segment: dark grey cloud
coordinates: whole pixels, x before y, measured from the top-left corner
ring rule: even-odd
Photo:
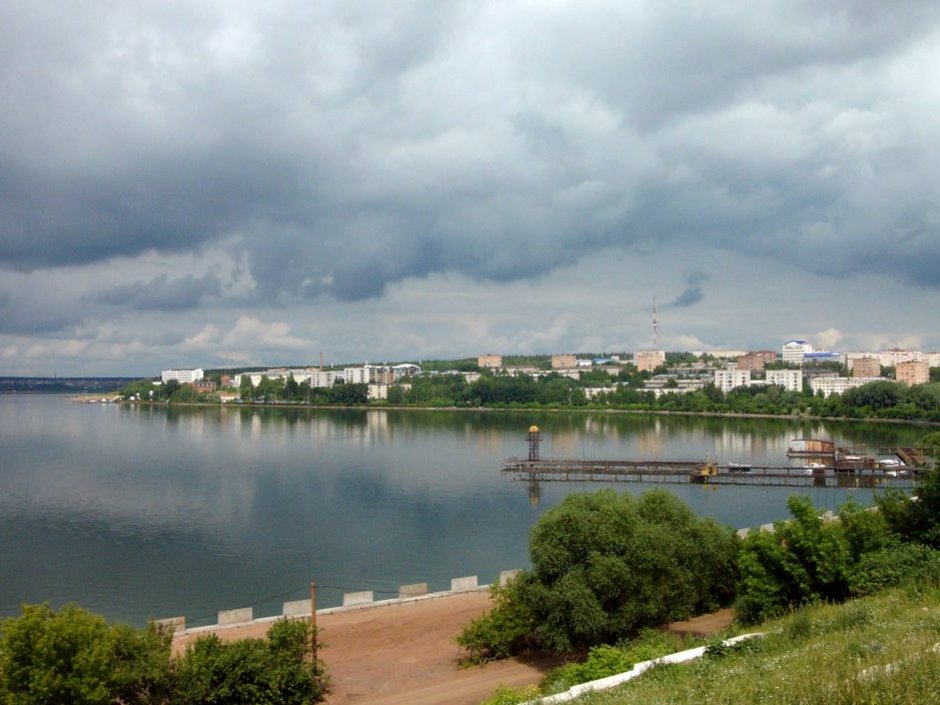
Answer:
[[[50,292],[42,291],[13,291],[0,287],[0,334],[40,336],[62,330],[75,323],[80,313],[76,307],[65,304],[56,296],[49,296]]]
[[[247,267],[261,302],[303,301],[320,297],[351,301],[380,297],[395,282],[453,270],[478,280],[503,282],[539,277],[603,248],[680,248],[686,243],[787,260],[822,275],[843,276],[875,269],[929,287],[940,287],[937,169],[930,147],[940,136],[932,116],[929,75],[905,85],[889,64],[917,67],[908,57],[940,26],[937,3],[820,2],[712,3],[706,8],[597,2],[546,7],[413,0],[376,10],[371,2],[286,3],[272,8],[206,3],[87,3],[80,13],[15,2],[0,9],[0,85],[9,106],[0,117],[0,268],[24,271],[106,261],[153,251],[200,254],[220,247]],[[184,310],[221,295],[218,279],[164,276],[120,286],[89,299],[135,309]],[[701,282],[691,282],[673,305],[690,305],[701,299]]]
[[[667,304],[667,308],[682,308],[692,306],[700,302],[703,298],[702,284],[709,279],[708,275],[700,271],[693,271],[686,275],[685,279],[686,287],[673,301]]]
[[[178,311],[195,308],[207,297],[220,296],[222,288],[220,278],[210,273],[201,277],[187,276],[171,279],[165,274],[158,275],[148,281],[114,287],[92,297],[95,302],[128,307],[137,310]]]

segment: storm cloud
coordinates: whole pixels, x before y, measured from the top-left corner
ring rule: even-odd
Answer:
[[[211,274],[198,278],[190,275],[171,280],[166,274],[161,274],[146,282],[137,282],[133,284],[118,286],[94,296],[95,301],[120,306],[127,306],[139,310],[180,311],[197,307],[206,296],[219,296],[221,289],[221,284],[219,278]]]
[[[934,3],[816,2],[710,3],[706,6],[594,1],[533,6],[525,3],[413,0],[380,7],[364,2],[181,2],[170,5],[97,1],[69,8],[48,2],[8,4],[0,10],[0,87],[7,99],[0,124],[0,276],[121,263],[121,280],[90,284],[81,295],[89,319],[123,310],[176,313],[259,307],[323,308],[379,300],[406,282],[458,276],[476,284],[543,283],[563,269],[609,252],[629,271],[649,253],[671,253],[679,273],[698,266],[683,259],[688,247],[781,263],[824,278],[845,279],[874,272],[932,292],[940,289],[939,121],[940,7]],[[701,301],[704,277],[694,274],[671,306],[688,307]],[[186,272],[135,269],[134,262],[176,258],[189,262]],[[226,274],[211,268],[220,257],[229,263]]]
[[[674,300],[667,305],[667,308],[679,308],[692,306],[700,302],[703,298],[702,284],[709,279],[705,272],[696,271],[690,273],[685,277],[686,287]]]

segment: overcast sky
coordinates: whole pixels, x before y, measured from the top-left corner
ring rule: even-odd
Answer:
[[[833,349],[940,348],[940,8],[936,1],[632,2],[628,0],[369,1],[113,0],[0,2],[0,374],[156,375],[163,367],[298,363],[401,360],[505,354],[632,350],[651,346],[652,298],[658,299],[659,345],[667,349],[778,348],[793,336]]]

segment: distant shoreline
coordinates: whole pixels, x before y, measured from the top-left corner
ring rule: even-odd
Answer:
[[[904,419],[833,417],[810,415],[741,413],[725,412],[626,409],[591,407],[516,407],[510,408],[442,406],[382,405],[317,405],[287,402],[272,404],[252,402],[227,403],[144,401],[120,400],[114,403],[183,408],[224,408],[346,410],[376,411],[381,410],[409,411],[492,412],[530,413],[588,413],[693,417],[806,421],[834,421],[852,423],[869,423],[931,427],[940,427],[940,422],[921,420]]]

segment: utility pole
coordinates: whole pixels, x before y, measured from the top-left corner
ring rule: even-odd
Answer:
[[[310,586],[311,614],[311,629],[312,651],[313,662],[315,663],[317,659],[317,646],[318,642],[316,613],[317,611],[317,586],[315,581],[311,581]]]

